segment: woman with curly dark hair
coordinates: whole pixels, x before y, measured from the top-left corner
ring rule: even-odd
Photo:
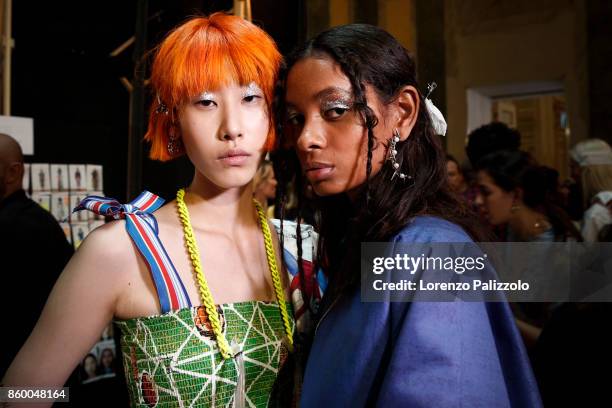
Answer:
[[[522,406],[540,406],[539,394],[522,344],[507,303],[463,302],[362,302],[360,295],[360,243],[377,241],[393,243],[468,243],[480,238],[474,215],[456,199],[447,182],[446,155],[437,136],[440,120],[433,106],[417,89],[415,62],[396,39],[382,29],[370,25],[354,24],[333,28],[318,35],[288,57],[285,71],[281,73],[282,89],[279,100],[284,145],[295,150],[279,163],[279,175],[302,167],[296,179],[298,192],[310,183],[320,213],[318,262],[326,269],[330,281],[322,303],[316,331],[306,367],[302,395],[302,406]]]

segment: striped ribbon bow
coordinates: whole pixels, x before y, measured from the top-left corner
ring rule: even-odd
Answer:
[[[126,229],[148,266],[158,293],[162,313],[191,306],[186,290],[173,264],[159,239],[157,222],[152,213],[162,206],[164,200],[160,197],[145,190],[134,200],[128,204],[122,204],[111,198],[96,196],[87,196],[73,211],[89,210],[97,214],[117,220],[126,219]]]

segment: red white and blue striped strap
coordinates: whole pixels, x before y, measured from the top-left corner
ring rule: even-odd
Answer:
[[[88,196],[72,211],[75,212],[86,209],[106,217],[111,217],[117,220],[126,219],[126,229],[149,267],[159,298],[162,313],[191,306],[188,294],[175,268],[159,238],[157,221],[152,214],[165,202],[162,198],[145,190],[134,200],[128,204],[122,204],[111,198],[96,196]]]

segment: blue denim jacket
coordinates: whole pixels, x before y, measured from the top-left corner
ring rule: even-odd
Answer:
[[[353,294],[340,297],[331,307],[319,323],[306,367],[301,399],[301,407],[352,407],[371,406],[394,407],[541,407],[541,402],[538,390],[524,346],[507,303],[463,302],[366,303],[360,301],[360,291],[356,290]],[[418,216],[394,238],[391,242],[471,242],[470,237],[457,225],[436,217]]]

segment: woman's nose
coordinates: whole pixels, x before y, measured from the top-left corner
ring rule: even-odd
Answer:
[[[298,149],[306,152],[315,149],[320,149],[325,147],[325,138],[321,129],[315,126],[311,125],[309,126],[305,125],[297,140],[296,144]]]

